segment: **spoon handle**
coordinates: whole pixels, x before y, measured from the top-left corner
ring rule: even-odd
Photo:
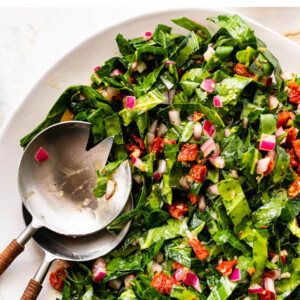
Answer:
[[[33,279],[31,279],[28,284],[20,300],[33,300],[37,299],[38,296],[42,288],[42,284],[39,282]]]
[[[18,243],[16,239],[14,239],[4,250],[0,255],[0,277],[4,272],[19,254],[24,250],[24,246],[19,243]]]

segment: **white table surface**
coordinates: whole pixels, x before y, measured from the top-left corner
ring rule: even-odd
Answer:
[[[161,8],[148,8],[129,5],[125,7],[120,7],[70,8],[0,8],[0,15],[0,128],[10,113],[15,109],[38,79],[61,57],[80,42],[103,28],[132,17],[148,12],[157,11]],[[247,16],[282,33],[291,30],[300,29],[300,8],[227,8],[227,9]],[[48,84],[54,84],[55,80]]]

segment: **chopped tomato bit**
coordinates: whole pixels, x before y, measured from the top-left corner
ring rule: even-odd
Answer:
[[[288,196],[292,199],[296,197],[300,192],[300,176],[298,176],[288,190]]]
[[[209,252],[201,243],[198,239],[195,238],[191,240],[187,240],[187,242],[193,249],[197,257],[200,261],[204,259],[208,256],[209,256]]]
[[[200,121],[205,115],[205,114],[197,112],[198,111],[195,111],[193,117],[193,121],[196,122]]]
[[[268,165],[267,170],[264,174],[264,176],[266,176],[272,172],[274,168],[274,161],[272,157]]]
[[[144,150],[145,149],[145,145],[143,140],[135,135],[133,134],[131,134],[131,136],[134,140],[136,144],[138,144],[140,148]]]
[[[125,145],[126,149],[132,159],[134,157],[136,158],[141,157],[143,153],[143,150],[138,146],[132,143],[129,143]]]
[[[293,142],[294,141],[297,139],[298,131],[298,130],[293,127],[290,129],[285,129],[285,132],[288,132],[286,138],[286,144],[291,145]]]
[[[290,102],[298,104],[300,104],[300,87],[295,81],[291,81],[286,85],[288,85],[290,89],[289,94]]]
[[[271,291],[267,290],[265,290],[259,294],[260,296],[260,300],[271,300],[272,296]]]
[[[153,141],[153,146],[152,144],[151,152],[155,151],[157,156],[161,153],[163,152],[163,148],[165,144],[176,144],[176,141],[174,140],[166,139],[168,138],[155,137]]]
[[[286,123],[290,120],[293,120],[295,118],[295,114],[293,112],[289,111],[281,111],[283,112],[279,113],[278,117],[277,128],[281,127],[281,126],[285,127]]]
[[[225,276],[227,277],[231,275],[233,267],[238,263],[238,261],[236,258],[235,260],[229,261],[224,261],[219,264],[216,268],[219,272],[220,272]]]
[[[258,81],[258,78],[253,74],[255,73],[250,72],[242,63],[238,63],[234,66],[233,71],[234,73],[238,75],[251,78],[256,81]]]
[[[293,141],[292,144],[294,152],[299,160],[300,158],[300,139]]]
[[[188,197],[190,200],[191,204],[195,204],[195,203],[199,202],[200,198],[200,196],[199,195],[195,196],[193,193],[189,193],[188,196]]]
[[[281,258],[282,264],[285,265],[286,259],[286,255],[282,255]]]
[[[153,278],[151,284],[151,286],[155,288],[163,294],[170,294],[173,285],[179,285],[181,284],[174,279],[174,278],[163,273],[159,273],[157,272]]]
[[[188,207],[185,203],[179,202],[178,203],[170,204],[172,205],[167,205],[168,210],[172,217],[177,218],[183,215],[187,212],[188,212]]]
[[[296,157],[294,149],[287,149],[286,152],[290,154],[290,167],[292,168],[297,166],[298,164],[297,157]]]
[[[185,267],[176,261],[174,261],[172,266],[174,270],[175,269],[180,269]]]
[[[196,164],[195,166],[194,164],[190,170],[190,174],[195,182],[200,183],[203,181],[206,176],[207,172],[207,167],[203,165],[199,164]]]
[[[67,278],[67,274],[65,270],[66,269],[62,267],[62,268],[57,269],[56,271],[51,273],[49,278],[51,286],[55,288],[56,289],[61,291],[63,289],[64,283],[63,279],[65,279]]]
[[[192,161],[196,160],[199,151],[198,149],[198,145],[196,144],[185,143],[182,147],[180,153],[179,151],[178,159],[176,160],[181,161]]]

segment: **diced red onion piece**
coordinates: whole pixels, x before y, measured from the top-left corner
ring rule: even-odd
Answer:
[[[154,120],[151,125],[149,131],[150,132],[154,134],[155,134],[157,123],[159,121],[155,120]]]
[[[169,60],[165,62],[165,66],[172,65],[176,65],[176,62],[175,61],[171,61]]]
[[[213,97],[214,107],[222,107],[223,106],[222,103],[221,98],[219,96],[215,96]]]
[[[147,151],[150,152],[151,152],[152,147],[155,136],[155,134],[151,132],[150,131],[147,135]]]
[[[223,158],[221,157],[223,156],[216,156],[218,157],[213,158],[215,157],[210,157],[209,160],[216,168],[223,169],[225,166],[225,162]]]
[[[145,165],[141,159],[139,158],[137,158],[133,157],[131,161],[132,161],[132,163],[134,166],[142,171],[145,171]]]
[[[284,80],[290,80],[294,78],[291,72],[287,71],[285,71],[281,74],[281,78]]]
[[[239,269],[237,268],[235,268],[232,273],[230,280],[233,281],[237,281],[241,280],[241,274]]]
[[[212,194],[219,195],[218,187],[217,184],[212,184],[214,185],[211,185],[210,184],[209,189]]]
[[[134,281],[135,275],[133,274],[129,274],[128,276],[127,274],[124,280],[125,289],[128,289],[132,287],[133,286],[132,281],[133,279]]]
[[[275,133],[275,137],[278,138],[284,134],[285,132],[282,126],[278,128],[277,129]]]
[[[194,121],[194,117],[195,116],[191,115],[187,117],[187,119],[189,122],[193,122]]]
[[[139,62],[135,61],[131,64],[131,68],[133,72],[137,67],[138,63]]]
[[[93,70],[96,72],[97,71],[100,69],[100,66],[96,66]]]
[[[248,122],[249,122],[248,118],[245,117],[242,121],[243,128],[246,129],[248,126]]]
[[[201,146],[201,150],[203,153],[205,158],[206,157],[212,152],[212,151],[216,149],[216,145],[213,139],[211,138],[210,138]]]
[[[134,109],[135,107],[136,101],[136,97],[132,96],[127,96],[126,99],[126,108],[129,109]]]
[[[151,273],[159,272],[160,274],[163,270],[163,267],[155,261],[153,261],[152,264],[151,269]]]
[[[187,273],[185,273],[183,268],[178,268],[180,269],[176,269],[175,274],[174,272],[173,277],[177,282],[183,280],[186,274]]]
[[[134,173],[133,178],[136,182],[137,184],[141,184],[142,182],[142,178],[139,174],[135,174]]]
[[[109,200],[113,195],[115,191],[116,183],[116,182],[112,180],[108,180],[107,183],[106,189],[106,193],[105,196],[106,200]]]
[[[229,128],[226,128],[224,131],[224,137],[229,137],[231,134],[231,132]]]
[[[122,281],[118,279],[114,279],[114,280],[109,281],[108,285],[113,289],[115,290],[119,290],[120,289],[122,285]]]
[[[213,92],[216,86],[215,81],[214,79],[204,79],[201,84],[200,86],[201,88],[202,89],[206,91],[211,93],[212,92]]]
[[[98,283],[105,277],[106,273],[106,265],[105,261],[101,258],[99,258],[94,262],[92,270],[93,276],[93,281]]]
[[[193,135],[195,140],[199,140],[201,136],[202,132],[202,126],[201,124],[197,122],[197,124],[196,122],[193,126]]]
[[[259,160],[257,164],[257,171],[256,169],[257,174],[263,174],[267,171],[269,164],[271,160],[271,157],[266,157],[264,158]]]
[[[116,69],[114,70],[110,73],[111,78],[112,76],[123,75],[123,73],[118,69]]]
[[[189,184],[187,180],[187,177],[183,175],[183,177],[182,175],[179,181],[180,185],[183,186],[186,190],[190,190],[190,188]]]
[[[206,206],[205,198],[203,195],[199,197],[201,198],[200,199],[198,203],[198,207],[201,212],[203,212],[205,210]]]
[[[179,111],[175,110],[171,110],[167,113],[169,114],[169,119],[171,124],[174,125],[179,126],[181,124],[180,113]]]
[[[275,150],[270,151],[268,152],[268,156],[269,156],[274,159],[276,154]]]
[[[172,105],[171,104],[173,103],[174,99],[175,91],[176,93],[175,89],[172,89],[168,91],[168,104]]]
[[[272,151],[274,149],[276,142],[276,140],[275,135],[271,135],[263,134],[262,133],[259,148],[259,150],[270,151]]]
[[[161,179],[162,177],[162,175],[157,171],[153,173],[153,177],[154,181],[157,181]]]
[[[196,276],[198,275],[196,275],[193,280],[192,285],[193,289],[194,287],[200,294],[202,291],[200,286],[200,282],[198,277]]]
[[[263,281],[264,288],[272,293],[271,294],[272,299],[275,299],[276,298],[275,287],[274,282],[271,278],[265,277]]]
[[[256,284],[253,285],[248,288],[248,292],[251,294],[255,294],[260,293],[264,290],[263,289],[260,285]]]
[[[162,137],[168,130],[168,128],[165,124],[161,123],[158,128],[157,135],[158,137]]]
[[[145,41],[147,41],[151,39],[152,35],[152,33],[150,32],[145,32],[143,39]]]
[[[203,56],[204,56],[205,61],[207,61],[208,62],[215,52],[213,48],[214,43],[213,45],[212,43],[208,45],[208,47]]]
[[[272,95],[270,95],[269,98],[269,106],[271,110],[276,108],[277,106],[278,108],[279,103],[278,99],[274,96]]]
[[[191,271],[189,271],[186,275],[183,281],[183,283],[187,285],[188,286],[189,286],[193,285],[194,287],[199,289],[200,287],[199,280],[196,274]],[[198,280],[198,284],[197,282]],[[198,285],[199,283],[199,287]]]
[[[216,132],[216,128],[214,126],[210,121],[206,120],[205,119],[203,126],[203,132],[205,136],[214,137]]]
[[[49,154],[46,151],[43,147],[40,147],[36,153],[34,157],[35,160],[39,163],[40,163],[50,158]]]
[[[141,73],[147,69],[147,65],[143,62],[141,62],[137,65],[136,70],[140,73]]]
[[[162,159],[160,161],[159,159],[158,171],[159,173],[164,174],[166,171],[166,161]]]
[[[300,112],[300,104],[298,104],[296,112],[298,115]]]
[[[160,264],[164,262],[164,254],[162,252],[158,252],[155,256],[155,260],[156,260],[158,264]]]

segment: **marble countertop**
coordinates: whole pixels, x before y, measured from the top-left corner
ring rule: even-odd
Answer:
[[[144,7],[131,6],[121,7],[110,7],[106,5],[106,7],[88,8],[1,8],[0,13],[0,86],[0,128],[9,115],[18,105],[41,76],[61,57],[83,40],[104,28],[129,18],[148,12],[160,11],[160,8],[149,8],[146,12]],[[300,8],[225,8],[228,10],[245,15],[281,33],[300,30]]]

